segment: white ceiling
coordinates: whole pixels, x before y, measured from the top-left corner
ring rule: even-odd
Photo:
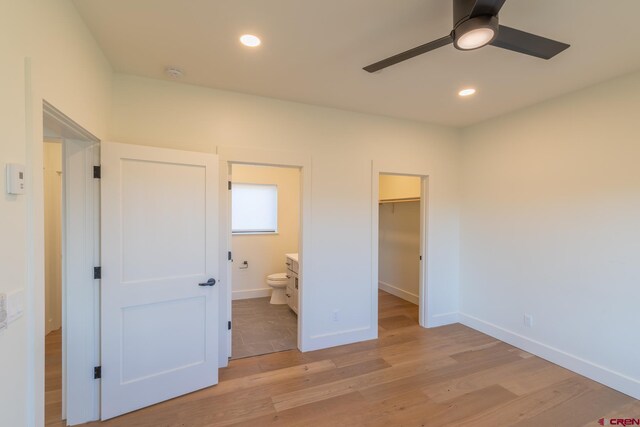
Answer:
[[[168,65],[182,68],[185,74],[181,82],[343,109],[456,126],[468,125],[619,75],[640,69],[640,0],[508,0],[499,16],[502,24],[572,44],[570,49],[547,61],[489,46],[476,51],[461,52],[450,46],[423,55],[375,74],[364,72],[362,67],[383,58],[448,34],[452,24],[451,2],[444,0],[73,0],[116,71],[154,78],[165,78],[163,71]],[[264,44],[255,50],[239,45],[238,37],[245,33],[257,34]],[[461,99],[455,93],[464,86],[475,86],[479,91],[473,98]]]

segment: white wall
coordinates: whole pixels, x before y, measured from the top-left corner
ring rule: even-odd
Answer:
[[[390,161],[430,171],[430,255],[432,259],[429,274],[433,307],[430,316],[457,312],[458,264],[458,205],[459,151],[457,131],[442,127],[370,115],[361,114],[157,80],[117,75],[114,81],[114,93],[112,139],[122,142],[209,152],[215,152],[218,146],[243,147],[301,152],[312,157],[311,231],[311,254],[304,278],[305,294],[313,304],[305,315],[308,336],[303,338],[313,348],[316,344],[348,342],[371,337],[377,328],[371,316],[372,282],[372,161]],[[339,310],[339,321],[332,321],[333,310]]]
[[[54,142],[44,142],[44,195],[45,219],[44,224],[45,240],[45,334],[61,328],[62,314],[62,218],[61,214],[62,200],[62,144]]]
[[[463,169],[464,198],[461,231],[461,317],[467,323],[522,346],[640,398],[640,317],[637,312],[640,293],[640,142],[638,135],[638,120],[640,116],[640,73],[620,78],[466,129],[463,135]],[[525,312],[535,317],[532,329],[522,326]]]
[[[269,184],[275,184],[278,188],[278,234],[258,234],[236,235],[232,236],[233,266],[232,279],[233,299],[253,298],[270,295],[271,288],[266,284],[266,275],[286,271],[285,260],[285,253],[298,253],[300,221],[300,170],[296,168],[272,167],[266,167],[236,164],[232,166],[232,181],[240,183]],[[239,269],[244,261],[248,261],[249,269]]]
[[[42,168],[42,143],[41,102],[42,96],[98,136],[106,134],[109,110],[111,73],[110,67],[71,3],[65,0],[21,0],[3,2],[0,24],[0,65],[3,77],[0,81],[0,127],[3,131],[0,146],[0,190],[0,279],[0,292],[25,291],[25,314],[0,335],[0,411],[3,425],[18,426],[42,423],[35,417],[35,410],[26,403],[34,395],[33,380],[42,383],[44,362],[34,355],[43,353],[44,341],[29,335],[36,331],[40,335],[44,333],[44,287],[42,273],[44,268],[43,247],[33,247],[34,235],[43,233],[43,218],[32,217],[36,203],[42,206],[43,200],[30,200],[35,187],[41,190],[43,185]],[[7,196],[4,192],[4,166],[6,162],[27,163],[28,193],[23,196]],[[31,57],[31,79],[25,73],[25,57]],[[33,95],[26,99],[27,86],[31,86]],[[42,407],[43,396],[37,396],[37,406]],[[32,100],[37,111],[26,109]],[[29,262],[38,267],[39,275],[35,268],[28,269]]]

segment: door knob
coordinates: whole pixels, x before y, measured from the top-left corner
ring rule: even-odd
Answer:
[[[216,284],[216,280],[214,278],[210,278],[207,282],[203,283],[199,283],[199,286],[214,286]]]

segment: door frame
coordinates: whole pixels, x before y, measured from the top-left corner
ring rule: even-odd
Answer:
[[[230,281],[232,274],[232,264],[228,259],[228,253],[231,249],[232,245],[230,193],[228,189],[229,173],[232,164],[242,164],[281,167],[290,167],[299,168],[301,177],[300,198],[299,266],[300,283],[298,327],[298,336],[297,343],[299,351],[307,351],[309,346],[308,342],[307,325],[304,314],[307,297],[305,291],[305,287],[311,285],[304,282],[311,255],[311,156],[305,153],[285,151],[230,147],[220,146],[217,151],[220,163],[220,195],[219,199],[220,215],[220,277],[221,281],[220,306],[219,363],[221,367],[227,367],[231,353],[231,334],[227,325],[231,320],[232,298],[232,285]]]
[[[99,146],[100,140],[45,100],[42,100],[42,136],[39,143],[34,144],[39,154],[33,161],[33,203],[38,212],[34,214],[34,219],[44,221],[44,195],[42,167],[44,140],[62,144],[62,170],[63,174],[62,203],[62,400],[62,417],[71,425],[99,419],[99,382],[86,374],[99,364],[99,280],[94,280],[90,273],[95,265],[99,265],[99,182],[93,178],[93,166],[99,164]],[[44,304],[45,298],[44,271],[37,271],[36,275],[41,278],[40,291],[34,295],[42,301],[42,321],[33,323],[36,330],[36,339],[44,343]],[[44,261],[44,228],[34,236],[35,246],[43,249],[38,255]],[[44,401],[44,383],[41,390],[35,390],[36,395],[41,395]],[[44,346],[41,362],[44,369]]]
[[[428,245],[429,225],[429,172],[419,167],[413,168],[395,164],[372,161],[372,186],[371,209],[372,227],[371,232],[372,238],[371,251],[372,269],[371,274],[372,280],[371,287],[372,291],[371,308],[371,317],[374,325],[378,325],[378,304],[379,270],[379,181],[380,175],[418,176],[421,180],[420,207],[420,254],[422,258],[420,262],[419,305],[419,325],[426,328],[437,326],[429,317],[429,313],[433,313],[433,307],[430,307],[429,266],[431,256]]]
[[[58,129],[57,134],[71,139],[90,141],[97,143],[99,139],[45,100],[39,78],[35,78],[34,66],[30,57],[25,57],[24,64],[25,101],[24,106],[26,152],[25,156],[26,172],[25,178],[27,191],[25,193],[26,227],[27,241],[25,250],[26,254],[25,295],[25,319],[27,335],[27,383],[26,387],[27,425],[34,426],[44,425],[45,393],[44,381],[45,363],[45,334],[44,239],[44,186],[43,167],[45,128],[45,119],[49,128],[51,123],[57,123],[53,128]],[[91,352],[84,351],[85,348],[78,348],[77,354],[83,362],[83,366],[73,366],[75,372],[84,375],[81,371],[85,364],[90,365],[94,363]],[[88,327],[84,339],[90,340],[95,331],[92,327]],[[68,420],[70,406],[67,398],[66,407]],[[93,377],[84,381],[94,383]],[[89,411],[94,410],[90,405],[85,406]],[[47,137],[56,137],[55,132]],[[80,403],[77,408],[82,408],[84,404]],[[91,401],[91,396],[83,396]],[[92,417],[86,421],[98,418]]]

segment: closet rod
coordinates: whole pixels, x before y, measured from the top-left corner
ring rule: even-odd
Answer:
[[[402,198],[400,199],[391,199],[379,200],[379,204],[398,203],[409,202],[413,202],[420,201],[420,198]]]

